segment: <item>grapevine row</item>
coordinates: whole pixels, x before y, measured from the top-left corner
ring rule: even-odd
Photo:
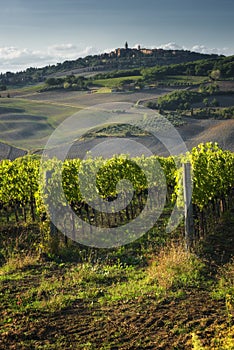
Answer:
[[[97,198],[97,194],[105,201],[109,202],[117,198],[119,181],[126,178],[132,184],[134,192],[132,202],[120,216],[119,221],[123,221],[123,214],[129,220],[136,216],[142,209],[146,201],[148,188],[154,189],[158,196],[165,191],[165,185],[167,192],[167,201],[173,201],[177,197],[179,204],[183,205],[182,164],[189,161],[192,165],[193,175],[193,192],[192,201],[197,211],[202,213],[209,203],[214,203],[219,200],[224,200],[231,192],[234,186],[234,156],[233,152],[221,150],[217,144],[209,143],[199,145],[186,155],[165,158],[156,156],[129,159],[127,155],[116,156],[107,160],[101,158],[95,159],[89,158],[83,161],[79,159],[67,160],[63,163],[56,159],[51,159],[43,163],[43,172],[40,174],[41,159],[36,156],[25,156],[14,161],[4,160],[0,162],[0,210],[1,216],[5,216],[7,221],[12,220],[12,212],[14,216],[13,220],[19,221],[22,215],[24,221],[35,220],[37,215],[42,219],[48,217],[50,206],[54,200],[63,204],[65,198],[67,202],[76,212],[80,212],[81,216],[87,211],[88,206],[86,202]],[[104,219],[103,214],[88,210],[89,221],[91,215],[98,225],[101,220],[103,225],[106,219],[106,226],[111,219],[111,214]],[[60,174],[62,182],[62,188],[66,197],[61,196]],[[95,177],[95,182],[89,180],[93,173]],[[45,204],[42,200],[48,197]],[[119,224],[115,217],[115,225]],[[79,186],[82,182],[82,190]]]

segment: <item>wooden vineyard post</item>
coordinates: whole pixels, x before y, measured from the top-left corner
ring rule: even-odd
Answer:
[[[53,237],[56,235],[57,231],[57,229],[55,225],[54,224],[54,215],[53,210],[51,214],[50,212],[50,236]],[[46,186],[48,186],[49,179],[51,179],[52,175],[52,171],[48,171],[47,169],[46,174]]]
[[[185,210],[185,241],[186,249],[189,250],[191,249],[194,235],[194,227],[193,216],[192,195],[192,186],[191,169],[191,165],[190,163],[187,163],[183,164],[183,182]]]

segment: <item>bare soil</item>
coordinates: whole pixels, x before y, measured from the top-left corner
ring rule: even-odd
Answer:
[[[201,290],[187,290],[184,296],[175,300],[169,298],[159,303],[153,295],[133,300],[100,308],[96,303],[85,303],[81,300],[73,304],[71,308],[62,311],[51,315],[38,312],[34,314],[25,313],[14,316],[14,320],[5,332],[1,334],[0,344],[1,350],[18,349],[38,349],[43,348],[56,349],[56,343],[60,342],[58,349],[157,349],[169,350],[174,349],[191,349],[191,332],[195,331],[199,334],[204,344],[209,345],[210,338],[214,336],[216,326],[226,323],[225,305],[223,301],[213,301],[208,292]],[[0,312],[6,316],[1,306]]]

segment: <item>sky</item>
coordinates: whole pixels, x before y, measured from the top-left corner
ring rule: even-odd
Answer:
[[[139,44],[143,47],[171,49],[186,49],[206,53],[215,53],[227,55],[234,55],[234,0],[228,0],[120,0],[116,1],[106,0],[0,0],[0,72],[24,70],[29,67],[39,67],[93,54],[110,51],[116,48],[124,46],[125,41],[129,42],[129,47],[135,47]]]

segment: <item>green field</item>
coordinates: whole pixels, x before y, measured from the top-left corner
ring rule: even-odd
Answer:
[[[204,82],[210,81],[208,77],[200,76],[192,76],[178,75],[173,75],[171,76],[166,76],[164,80],[163,78],[163,81],[167,81],[170,83],[177,83],[175,82],[184,83],[189,83],[193,85],[205,83]]]
[[[10,93],[21,93],[19,94],[25,93],[29,93],[36,92],[41,89],[45,87],[45,84],[34,84],[36,85],[31,85],[23,87],[12,87],[7,91]]]
[[[112,78],[106,79],[102,79],[94,80],[94,84],[96,84],[96,85],[110,88],[114,88],[118,87],[124,82],[130,80],[136,81],[142,78],[141,76],[130,76],[126,77]]]

